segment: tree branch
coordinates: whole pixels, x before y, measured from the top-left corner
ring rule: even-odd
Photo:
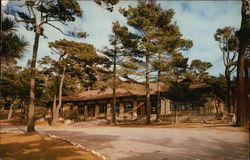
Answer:
[[[44,24],[47,24],[51,26],[59,31],[64,35],[68,36],[70,36],[65,33],[59,28],[47,22]]]
[[[219,43],[219,46],[223,54],[223,60],[224,66],[226,66],[225,53],[222,47],[221,48],[221,43]]]

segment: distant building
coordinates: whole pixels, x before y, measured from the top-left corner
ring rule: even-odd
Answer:
[[[103,91],[99,90],[95,90],[85,91],[75,96],[71,96],[63,97],[63,103],[62,112],[69,109],[77,108],[80,114],[82,114],[86,119],[95,118],[102,118],[111,119],[112,110],[112,89],[109,88]],[[225,112],[224,103],[222,99],[218,96],[211,86],[204,83],[195,83],[190,85],[190,89],[206,89],[206,91],[210,93],[211,96],[206,104],[203,106],[196,107],[184,105],[179,105],[173,102],[166,98],[161,97],[161,110],[160,112],[163,119],[169,119],[173,118],[176,114],[185,116],[190,115],[202,115],[200,116],[212,115],[216,116]],[[145,93],[143,90],[124,88],[116,88],[116,94],[117,104],[116,111],[117,119],[136,119],[145,116]],[[157,88],[156,83],[151,83],[150,86],[151,112],[151,114],[156,114],[157,98]],[[161,94],[168,93],[168,86],[161,84],[160,89]]]

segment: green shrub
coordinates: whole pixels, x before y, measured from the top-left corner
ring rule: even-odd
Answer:
[[[36,107],[35,108],[35,117],[36,119],[43,118],[44,118],[46,114],[48,109],[45,107],[38,106]]]
[[[80,114],[79,114],[78,110],[74,110],[76,109],[72,110],[66,110],[64,116],[65,119],[76,120],[78,120],[80,118]]]

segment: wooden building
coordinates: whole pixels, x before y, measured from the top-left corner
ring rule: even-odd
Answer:
[[[95,90],[85,91],[75,96],[71,96],[63,97],[63,103],[62,112],[69,109],[77,108],[80,114],[82,114],[86,119],[95,118],[102,118],[111,119],[112,110],[112,89],[109,88],[103,91],[99,90]],[[116,91],[116,97],[117,101],[116,112],[117,119],[135,119],[145,116],[145,91],[126,88],[118,88]],[[224,106],[224,102],[212,91],[208,91],[211,92],[211,96],[205,106],[201,106],[197,108],[193,108],[189,106],[177,105],[173,102],[166,98],[161,97],[161,110],[160,112],[162,116],[171,115],[175,115],[177,110],[179,114],[187,114],[191,113],[200,114],[219,114],[225,112]],[[156,114],[157,98],[157,88],[156,83],[151,83],[150,86],[151,112],[151,114]],[[190,84],[190,88],[208,88],[212,86],[210,86],[203,83]],[[161,84],[160,89],[161,94],[168,92],[168,86]]]

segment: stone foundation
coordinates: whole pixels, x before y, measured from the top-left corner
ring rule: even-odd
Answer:
[[[195,114],[183,115],[179,115],[177,114],[177,122],[202,122],[216,120],[223,120],[224,117],[223,114]],[[161,120],[166,121],[174,122],[176,117],[176,115],[172,114],[173,115],[161,115]]]

